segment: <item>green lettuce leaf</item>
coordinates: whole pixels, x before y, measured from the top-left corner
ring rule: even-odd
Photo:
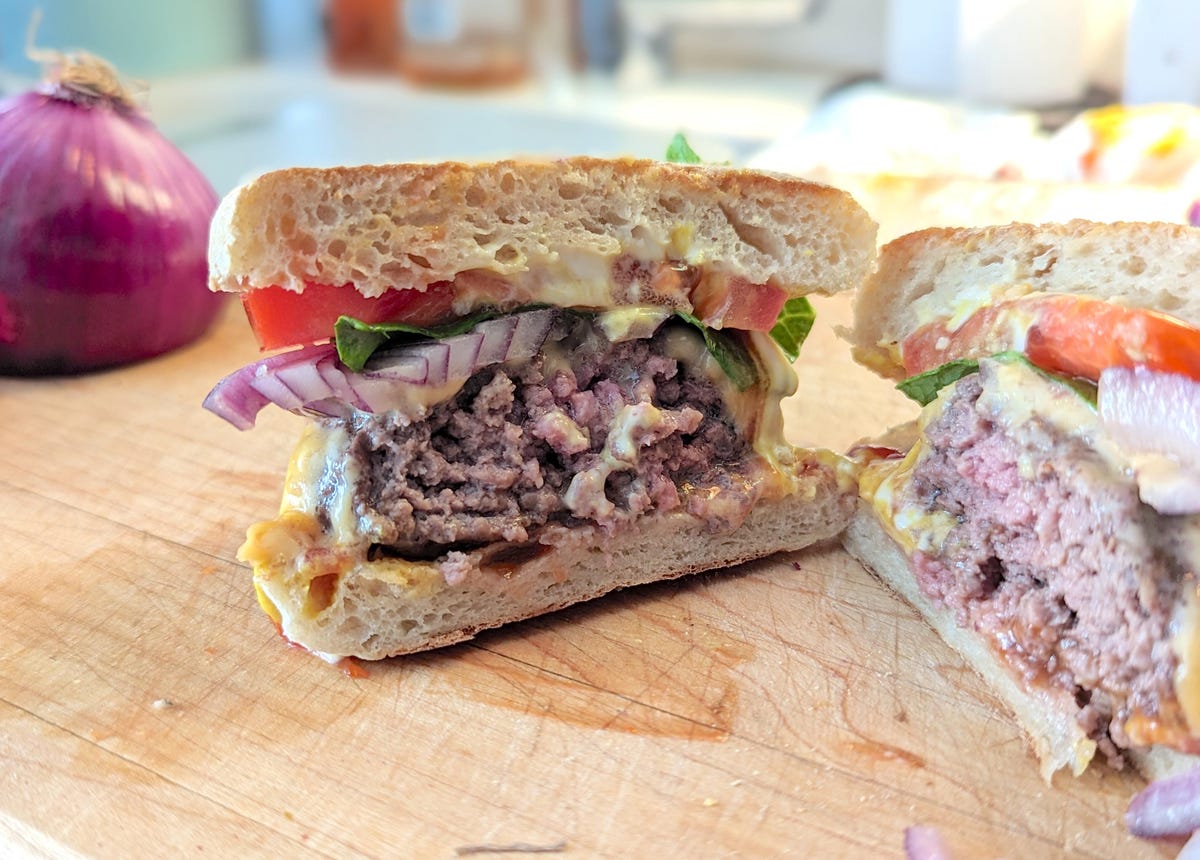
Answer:
[[[979,370],[979,359],[957,359],[925,372],[909,377],[897,384],[896,388],[911,399],[924,406],[936,399],[941,389]],[[1032,363],[1024,353],[1016,351],[1006,351],[990,356],[992,360],[1003,362],[1021,362],[1050,381],[1066,386],[1095,409],[1097,404],[1097,387],[1087,380],[1064,376],[1047,371]]]
[[[958,359],[944,364],[936,368],[908,377],[897,384],[896,388],[908,397],[923,406],[935,400],[942,388],[962,378],[978,371],[979,363],[977,359]]]
[[[806,297],[797,297],[787,301],[770,333],[771,337],[777,342],[789,359],[794,362],[798,356],[802,345],[810,332],[815,320],[816,314]]]
[[[349,316],[340,316],[335,324],[335,341],[340,361],[353,371],[361,371],[373,353],[386,344],[390,346],[425,339],[440,339],[466,333],[482,322],[503,315],[499,311],[485,309],[438,326],[422,327],[399,322],[367,323]]]
[[[699,330],[704,339],[708,351],[721,368],[740,391],[744,391],[758,382],[757,367],[749,351],[742,342],[738,335],[707,327],[696,317],[686,312],[676,311],[676,316]]]
[[[702,160],[695,151],[691,148],[683,134],[679,132],[674,135],[668,146],[665,157],[667,162],[691,164],[701,164]]]

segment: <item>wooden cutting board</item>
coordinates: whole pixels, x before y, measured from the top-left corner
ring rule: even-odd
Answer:
[[[1168,857],[1177,847],[1132,841],[1120,821],[1140,779],[1101,767],[1047,787],[1013,722],[986,689],[913,613],[834,545],[622,593],[435,653],[368,665],[368,677],[352,677],[282,642],[254,602],[248,571],[234,559],[247,524],[272,515],[300,418],[268,411],[254,431],[240,434],[198,406],[212,383],[257,354],[239,308],[232,302],[216,327],[195,346],[137,366],[73,379],[0,379],[0,606],[0,855],[101,856],[449,857],[480,846],[556,849],[570,857],[901,857],[903,828],[917,823],[939,827],[957,857]],[[800,361],[801,391],[787,409],[790,438],[839,448],[913,414],[911,404],[849,360],[831,325],[848,322],[848,302],[820,301],[818,326]],[[888,237],[938,218],[898,202],[896,189],[860,182],[856,188]],[[970,212],[976,189],[962,192],[954,218]],[[1011,217],[1036,217],[1041,210],[1027,205]]]

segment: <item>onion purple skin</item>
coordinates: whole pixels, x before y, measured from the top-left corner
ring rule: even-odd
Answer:
[[[0,374],[39,375],[91,371],[151,358],[192,342],[210,326],[222,306],[222,297],[208,290],[206,256],[209,223],[218,203],[217,194],[198,169],[139,112],[104,99],[86,106],[42,92],[27,92],[0,101]]]
[[[1196,832],[1200,832],[1200,767],[1187,772],[1153,781],[1133,798],[1126,811],[1125,820],[1129,832],[1135,836],[1148,839],[1189,837]]]

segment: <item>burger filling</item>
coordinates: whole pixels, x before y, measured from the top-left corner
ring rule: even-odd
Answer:
[[[868,493],[898,540],[907,547],[917,583],[927,597],[954,612],[958,624],[983,633],[1028,689],[1048,686],[1067,692],[1075,700],[1077,721],[1112,762],[1120,764],[1122,748],[1157,743],[1188,746],[1191,738],[1174,688],[1180,663],[1174,638],[1180,620],[1184,581],[1191,569],[1190,544],[1191,518],[1164,518],[1142,502],[1119,457],[1097,442],[1089,409],[1077,393],[1022,365],[983,361],[979,372],[963,378],[926,409],[920,442],[904,461],[881,462],[869,468]]]
[[[280,517],[251,530],[242,556],[267,566],[289,561],[313,576],[314,559],[334,571],[379,558],[433,566],[452,585],[477,568],[534,556],[583,527],[613,534],[641,517],[681,512],[694,518],[715,534],[737,530],[758,501],[790,493],[802,476],[783,437],[778,400],[795,390],[795,375],[785,359],[773,360],[767,343],[755,347],[758,381],[744,390],[731,383],[695,327],[659,314],[648,328],[636,314],[564,314],[534,360],[487,366],[429,408],[373,413],[358,411],[314,422],[294,453]]]
[[[433,408],[425,419],[409,423],[395,413],[355,415],[345,423],[350,436],[348,455],[361,477],[353,502],[363,530],[377,550],[427,558],[492,542],[525,542],[547,523],[591,523],[610,531],[649,511],[668,511],[689,505],[716,528],[738,524],[755,502],[749,485],[734,486],[724,468],[747,459],[748,441],[738,430],[716,384],[670,355],[672,338],[691,337],[682,327],[668,326],[650,338],[613,343],[592,333],[569,332],[571,351],[553,350],[520,367],[498,366],[475,374],[454,397]],[[702,503],[716,487],[723,491],[723,505],[708,511]]]

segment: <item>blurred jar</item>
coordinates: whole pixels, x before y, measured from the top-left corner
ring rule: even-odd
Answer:
[[[395,72],[397,60],[397,19],[396,0],[326,0],[324,15],[328,61],[333,70],[353,72]]]
[[[399,5],[397,52],[399,70],[415,84],[460,87],[502,86],[518,83],[530,74],[533,49],[532,38],[537,10],[535,0],[392,0]]]

